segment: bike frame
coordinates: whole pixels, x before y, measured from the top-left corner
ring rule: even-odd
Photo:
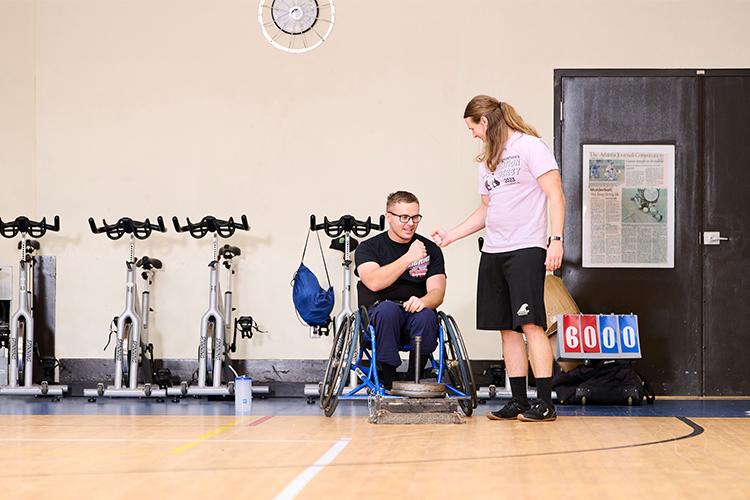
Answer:
[[[167,394],[166,389],[153,389],[150,374],[146,374],[143,385],[138,384],[139,369],[146,360],[149,343],[148,329],[150,306],[150,297],[149,284],[156,272],[149,266],[143,265],[144,290],[141,295],[139,304],[136,273],[139,266],[135,253],[135,239],[147,239],[153,231],[166,232],[162,218],[157,217],[158,224],[153,226],[147,218],[144,222],[138,222],[128,218],[122,218],[115,224],[109,225],[103,220],[104,226],[98,229],[93,218],[88,219],[91,229],[94,234],[105,232],[111,240],[117,240],[125,234],[129,234],[129,254],[126,265],[125,309],[117,319],[117,335],[115,349],[115,371],[112,385],[105,387],[103,382],[98,384],[96,389],[84,389],[84,395],[92,399],[97,396],[114,397],[149,397],[164,398]],[[129,376],[126,388],[123,379],[124,372]],[[126,341],[125,332],[129,325],[130,330]]]
[[[315,215],[311,215],[310,222],[311,231],[324,230],[327,236],[333,238],[337,238],[343,234],[344,238],[343,263],[342,261],[343,273],[342,308],[335,318],[335,326],[336,331],[345,317],[352,315],[354,311],[351,306],[351,279],[352,271],[351,266],[352,262],[351,257],[351,233],[361,237],[366,237],[373,229],[381,231],[385,229],[385,219],[384,214],[380,216],[379,224],[371,223],[371,216],[365,221],[360,221],[349,215],[343,216],[337,220],[332,222],[325,216],[323,224],[316,224],[316,219]]]
[[[218,245],[218,236],[225,238],[232,236],[237,229],[246,231],[250,229],[246,216],[242,215],[239,223],[230,218],[226,222],[207,215],[199,223],[193,223],[187,218],[187,226],[181,226],[177,217],[172,217],[176,232],[189,232],[194,238],[199,239],[211,232],[213,237],[213,248],[212,259],[209,265],[210,270],[209,283],[209,309],[202,315],[198,351],[197,385],[191,385],[186,381],[182,381],[179,387],[168,388],[167,394],[177,396],[187,396],[216,395],[225,396],[234,394],[234,379],[230,380],[227,372],[226,381],[222,383],[222,376],[226,370],[234,371],[231,365],[231,352],[235,349],[234,342],[228,342],[232,324],[232,301],[231,280],[237,264],[234,258],[240,255],[240,249],[226,245],[219,250]],[[222,297],[219,275],[222,256],[224,266],[227,271],[227,288]],[[253,392],[269,391],[267,387],[253,386]],[[211,371],[210,386],[208,379]]]
[[[210,264],[210,282],[209,307],[201,320],[200,344],[199,349],[198,388],[206,388],[207,373],[211,367],[212,375],[212,387],[217,388],[221,387],[223,365],[231,363],[230,351],[225,341],[231,328],[232,306],[231,278],[237,264],[231,259],[224,261],[230,263],[227,269],[227,289],[222,300],[219,276],[218,245],[218,235],[214,232],[213,239],[213,258]],[[209,333],[209,326],[213,322],[214,326],[213,330],[211,366],[209,367],[208,345]],[[226,359],[221,358],[223,354]]]
[[[344,245],[342,266],[343,272],[342,309],[335,317],[334,325],[336,333],[345,319],[354,313],[351,304],[351,278],[352,274],[351,263],[351,233],[354,232],[356,236],[365,237],[374,229],[381,231],[385,229],[385,215],[380,215],[379,224],[371,223],[371,216],[365,221],[360,221],[349,215],[345,215],[332,222],[325,216],[323,224],[317,224],[314,213],[310,218],[310,231],[324,230],[327,236],[334,238],[344,235]],[[304,390],[305,397],[312,398],[320,395],[320,384],[306,384]]]
[[[128,377],[128,388],[137,390],[138,368],[144,354],[141,345],[148,345],[148,325],[150,306],[150,293],[148,289],[149,279],[145,279],[145,289],[142,294],[140,308],[137,300],[138,292],[135,275],[136,269],[136,261],[134,253],[134,237],[131,233],[130,240],[130,256],[126,264],[127,269],[126,276],[126,302],[125,311],[119,316],[117,324],[117,335],[115,361],[115,369],[114,388],[119,389],[123,388],[123,368],[127,365]],[[125,346],[124,332],[127,324],[131,324],[131,328],[127,346]],[[131,352],[129,366],[128,365],[128,352]],[[149,277],[153,277],[154,271],[150,271]]]
[[[352,272],[351,267],[352,261],[350,255],[350,249],[351,239],[350,232],[346,231],[344,235],[345,240],[344,249],[345,247],[342,265],[343,269],[342,309],[335,318],[335,328],[338,329],[341,323],[345,317],[350,316],[353,312],[351,305],[351,278]]]
[[[26,235],[23,232],[21,242],[21,260],[19,266],[19,292],[18,297],[19,303],[18,310],[12,315],[11,324],[9,371],[9,387],[18,387],[18,378],[19,364],[24,374],[23,386],[31,386],[33,382],[33,356],[34,334],[34,324],[32,308],[33,298],[33,270],[34,260],[33,255],[34,251],[33,246],[27,254]],[[22,351],[23,357],[19,362],[18,349],[20,323],[24,322]]]
[[[67,385],[49,384],[45,381],[38,385],[33,384],[34,329],[33,306],[34,279],[33,274],[35,247],[27,243],[27,234],[37,237],[43,236],[47,230],[59,231],[59,217],[56,215],[54,225],[48,225],[45,218],[40,222],[31,221],[25,217],[19,217],[12,223],[3,223],[0,219],[0,226],[3,236],[11,237],[21,233],[20,250],[18,308],[11,317],[9,345],[8,386],[0,387],[0,395],[43,395],[60,396],[69,389]],[[23,371],[23,384],[19,386],[19,371]],[[19,346],[21,351],[22,357],[19,358]],[[19,336],[22,340],[19,345]]]

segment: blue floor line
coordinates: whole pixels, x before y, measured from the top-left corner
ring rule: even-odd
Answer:
[[[0,396],[0,415],[146,415],[223,416],[236,414],[233,400],[216,400],[185,398],[174,404],[171,398],[166,398],[164,402],[157,402],[152,399],[108,398],[99,397],[95,402],[89,402],[85,397],[62,397],[57,403],[46,397]],[[661,400],[657,399],[653,405],[643,404],[639,406],[579,406],[555,405],[559,417],[674,417],[697,418],[750,418],[750,399],[739,399],[683,400],[675,399]],[[305,398],[270,398],[253,400],[251,415],[268,416],[324,416],[315,399],[315,404],[309,404]],[[334,416],[351,416],[360,417],[369,415],[368,403],[362,401],[340,401]],[[474,416],[483,418],[488,411],[494,411],[504,404],[505,400],[495,399],[479,405],[474,411]]]

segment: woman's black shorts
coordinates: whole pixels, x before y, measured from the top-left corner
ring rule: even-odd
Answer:
[[[482,253],[479,268],[477,291],[477,328],[481,330],[513,330],[521,332],[521,325],[532,323],[547,329],[546,314],[544,303],[544,286],[546,250],[538,247],[534,247],[499,253]]]

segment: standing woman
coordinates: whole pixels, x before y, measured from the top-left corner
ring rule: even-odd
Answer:
[[[546,334],[546,315],[544,303],[544,271],[554,271],[560,267],[563,255],[562,238],[565,214],[565,201],[558,168],[551,150],[532,126],[526,124],[510,105],[488,96],[478,95],[469,102],[464,113],[465,121],[474,138],[480,138],[485,144],[484,150],[476,159],[479,164],[479,189],[481,204],[465,221],[450,231],[438,228],[432,232],[432,239],[441,247],[486,228],[480,264],[477,291],[477,328],[483,330],[500,330],[506,369],[510,379],[512,398],[502,409],[486,414],[491,420],[551,421],[557,419],[551,396],[551,380],[554,356]],[[532,407],[528,401],[526,380],[529,361],[535,376],[538,400]],[[551,237],[547,238],[548,221],[546,208],[549,203]]]

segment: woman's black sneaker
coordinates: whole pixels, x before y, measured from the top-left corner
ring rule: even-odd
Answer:
[[[493,412],[488,412],[486,415],[489,420],[500,420],[515,419],[522,413],[529,410],[530,408],[529,404],[522,405],[518,399],[512,398],[504,407],[497,411]]]
[[[556,413],[554,405],[552,405],[543,400],[540,400],[528,410],[518,415],[517,419],[521,421],[536,422],[552,421],[556,420]]]

